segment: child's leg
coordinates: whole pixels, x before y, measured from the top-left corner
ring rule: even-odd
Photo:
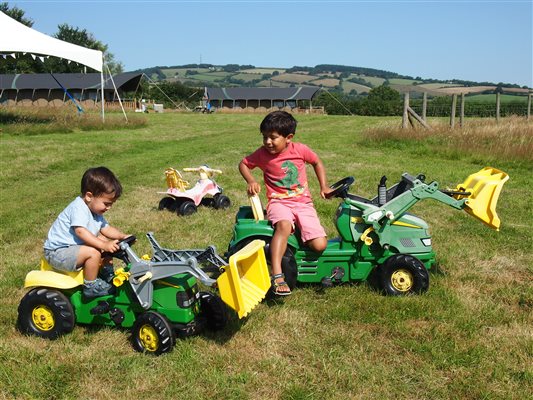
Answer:
[[[97,277],[98,273],[101,263],[101,252],[94,248],[89,246],[82,245],[78,254],[77,263],[78,266],[82,266],[84,270],[84,276],[85,280],[90,281],[94,281]]]
[[[276,223],[275,230],[270,247],[271,259],[272,275],[281,274],[282,272],[281,261],[287,247],[288,238],[292,231],[292,223],[287,220],[281,220]],[[277,289],[278,292],[290,292],[290,287],[286,286],[279,286]],[[284,278],[280,277],[275,279],[276,284],[284,281]]]
[[[313,239],[306,242],[306,245],[312,250],[317,253],[321,253],[326,249],[327,245],[327,238],[325,237],[319,237],[314,239]]]
[[[311,202],[306,204],[299,204],[295,209],[296,221],[301,233],[301,237],[305,244],[307,246],[316,253],[321,253],[327,248],[327,242],[326,233],[320,222],[316,211]]]

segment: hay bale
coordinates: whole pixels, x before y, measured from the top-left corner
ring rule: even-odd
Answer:
[[[37,107],[48,107],[49,104],[48,99],[44,98],[38,98],[33,101],[33,105]]]

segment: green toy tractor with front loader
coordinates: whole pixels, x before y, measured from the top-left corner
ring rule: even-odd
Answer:
[[[370,200],[347,192],[354,181],[353,177],[348,177],[332,185],[333,191],[327,196],[342,198],[335,215],[335,223],[339,236],[328,241],[327,249],[321,254],[314,253],[302,243],[298,231],[289,237],[287,250],[282,259],[282,270],[291,289],[298,283],[321,283],[325,286],[343,282],[367,281],[371,276],[375,277],[380,290],[389,295],[402,295],[425,292],[429,287],[429,271],[436,261],[428,225],[424,220],[407,212],[420,200],[433,199],[468,213],[494,229],[499,230],[500,220],[496,213],[496,204],[503,185],[508,180],[508,175],[496,169],[487,167],[467,178],[464,183],[451,190],[440,190],[437,182],[426,183],[424,175],[412,176],[405,172],[398,183],[387,189],[384,176],[378,186],[378,195]],[[239,209],[233,231],[233,237],[229,245],[228,254],[233,254],[253,240],[260,239],[266,241],[265,252],[269,261],[269,246],[274,230],[270,223],[263,218],[264,212],[257,197],[250,206],[243,206]]]
[[[55,271],[43,258],[40,270],[30,271],[25,278],[25,287],[30,289],[19,303],[17,326],[22,333],[55,339],[73,330],[76,324],[103,325],[131,329],[132,347],[138,351],[157,355],[171,351],[177,338],[199,333],[205,328],[216,330],[223,329],[227,321],[226,305],[235,310],[240,318],[246,316],[265,296],[270,286],[267,266],[261,241],[255,241],[232,256],[227,263],[218,256],[214,247],[210,246],[205,249],[175,250],[162,248],[152,234],[147,233],[153,252],[152,257],[140,257],[131,249],[136,237],[130,236],[119,243],[120,250],[111,255],[123,261],[124,265],[114,271],[113,282],[116,294],[86,299],[82,292],[83,270],[72,272]],[[218,289],[218,295],[212,291],[200,289],[199,284]]]

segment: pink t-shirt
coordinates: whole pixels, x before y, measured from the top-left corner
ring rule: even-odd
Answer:
[[[276,154],[271,154],[263,147],[258,148],[255,152],[243,159],[243,163],[250,169],[257,167],[263,171],[264,180],[267,190],[267,196],[268,200],[277,199],[293,199],[300,202],[307,202],[311,201],[311,196],[309,191],[305,165],[306,163],[315,164],[318,160],[318,156],[307,146],[301,143],[290,142],[287,147],[283,152]]]

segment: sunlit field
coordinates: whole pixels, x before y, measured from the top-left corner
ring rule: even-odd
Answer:
[[[441,187],[452,187],[487,165],[505,171],[511,177],[502,190],[497,209],[503,225],[497,233],[464,212],[433,201],[421,202],[409,211],[425,219],[431,227],[438,265],[430,275],[430,288],[423,296],[385,297],[366,284],[342,285],[327,289],[312,285],[297,287],[287,299],[263,302],[241,321],[233,313],[225,330],[178,340],[173,351],[158,358],[134,352],[126,330],[77,325],[72,333],[53,341],[21,335],[15,328],[18,304],[25,293],[24,276],[38,266],[46,233],[59,212],[78,194],[82,173],[89,167],[105,165],[117,174],[125,191],[106,216],[110,223],[139,238],[134,247],[139,255],[151,251],[145,233],[151,231],[164,247],[180,249],[216,246],[220,255],[226,251],[238,206],[247,204],[246,186],[237,169],[238,162],[262,143],[258,127],[264,115],[164,114],[128,115],[131,123],[125,124],[120,113],[109,114],[103,127],[95,113],[86,123],[74,113],[61,122],[44,114],[21,115],[0,111],[0,323],[0,399],[116,399],[120,398],[195,399],[531,399],[533,392],[533,288],[532,205],[533,138],[532,123],[518,118],[495,120],[466,120],[465,128],[450,130],[444,120],[429,120],[432,130],[402,130],[400,118],[297,115],[299,123],[295,139],[311,146],[324,161],[330,184],[350,174],[356,178],[350,192],[367,197],[375,197],[379,180],[385,174],[393,185],[404,172],[425,174],[428,181],[438,181]],[[229,210],[199,209],[198,213],[185,218],[156,208],[166,187],[164,168],[198,167],[203,164],[224,171],[216,180],[233,203]],[[318,184],[309,168],[311,189],[319,215],[330,238],[336,236],[333,218],[339,199],[323,200],[318,197]],[[194,182],[196,176],[183,173],[186,179]]]

